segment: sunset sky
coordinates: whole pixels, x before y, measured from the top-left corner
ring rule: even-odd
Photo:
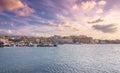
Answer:
[[[0,0],[0,35],[22,35],[35,36],[39,36],[62,35],[85,35],[90,36],[94,38],[105,39],[120,39],[120,0]]]

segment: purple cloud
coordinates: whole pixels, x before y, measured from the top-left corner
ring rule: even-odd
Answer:
[[[113,33],[117,31],[117,28],[115,24],[110,24],[106,25],[93,25],[92,27],[96,30],[100,31],[104,33]]]
[[[105,20],[99,18],[99,19],[92,21],[90,21],[87,23],[92,24],[102,22]]]

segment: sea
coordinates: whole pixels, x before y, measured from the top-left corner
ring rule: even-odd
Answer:
[[[62,45],[58,45],[57,47],[8,47],[0,48],[0,73],[120,73],[120,45],[118,44],[80,44],[82,45],[76,44],[66,44]]]

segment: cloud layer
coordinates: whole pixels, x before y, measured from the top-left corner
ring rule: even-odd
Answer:
[[[100,38],[104,39],[110,37],[108,36],[112,36],[109,38],[115,39],[120,37],[120,10],[120,6],[119,4],[120,0],[115,0],[113,3],[113,0],[46,0],[22,0],[1,0],[0,3],[0,30],[6,32],[6,34],[11,34],[28,35],[33,35],[40,36],[44,33],[47,35],[52,35],[56,34],[61,35],[79,35],[81,34],[91,36],[95,38]],[[0,34],[2,33],[1,31]],[[9,33],[8,32],[9,29]]]

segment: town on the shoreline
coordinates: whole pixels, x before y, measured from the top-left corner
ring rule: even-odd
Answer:
[[[29,46],[27,47],[37,46],[37,47],[41,46],[45,47],[43,46],[57,46],[59,44],[120,44],[120,40],[108,40],[94,39],[91,37],[85,36],[87,35],[72,36],[65,36],[53,35],[55,36],[45,37],[39,37],[25,36],[0,36],[0,46]]]

